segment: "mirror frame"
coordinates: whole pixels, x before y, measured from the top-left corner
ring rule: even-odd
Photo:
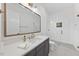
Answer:
[[[38,15],[39,16],[40,16],[40,31],[35,32],[23,33],[19,33],[15,34],[7,35],[7,24],[6,26],[7,22],[6,24],[7,20],[7,16],[6,13],[7,7],[7,3],[3,3],[3,7],[4,13],[3,12],[4,24],[4,36],[7,37],[20,35],[30,34],[35,33],[40,33],[41,31],[41,16],[38,14],[33,11],[29,8],[25,6],[20,3],[16,3],[28,9],[32,12]]]

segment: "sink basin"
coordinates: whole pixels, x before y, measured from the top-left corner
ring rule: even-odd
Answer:
[[[25,49],[29,47],[31,45],[30,42],[26,41],[26,42],[19,43],[21,44],[17,47],[20,48]]]
[[[30,43],[33,44],[33,43],[38,41],[42,39],[40,38],[32,38],[34,39],[30,39]]]
[[[25,49],[27,48],[34,43],[42,39],[40,38],[36,38],[38,37],[28,40],[30,39],[27,39],[26,42],[21,42],[19,46],[18,47],[18,48]]]

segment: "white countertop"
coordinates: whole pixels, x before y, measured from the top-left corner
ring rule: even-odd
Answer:
[[[18,48],[18,47],[22,42],[19,41],[19,42],[14,43],[10,45],[5,46],[4,49],[4,56],[19,56],[23,55],[27,53],[33,49],[44,41],[49,37],[45,36],[37,36],[34,38],[42,38],[40,39],[36,39],[33,44],[31,44],[28,48],[24,49]],[[32,39],[31,38],[31,40],[32,40]],[[34,40],[34,39],[33,38],[33,40]]]

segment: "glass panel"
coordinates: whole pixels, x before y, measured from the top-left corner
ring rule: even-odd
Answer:
[[[6,36],[9,35],[13,36],[11,35],[22,34],[29,33],[40,32],[41,28],[41,19],[40,15],[37,14],[28,8],[22,5],[23,4],[15,3],[7,3],[6,6]]]

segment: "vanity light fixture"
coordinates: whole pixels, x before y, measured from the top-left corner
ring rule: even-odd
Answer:
[[[3,12],[0,8],[0,13],[4,13]]]
[[[77,17],[79,17],[79,14],[77,14]]]
[[[0,12],[1,13],[2,13],[1,9]]]
[[[33,3],[29,3],[27,4],[31,7],[33,7]]]
[[[32,3],[28,3],[28,7],[29,6],[32,8],[37,8],[37,6]]]

